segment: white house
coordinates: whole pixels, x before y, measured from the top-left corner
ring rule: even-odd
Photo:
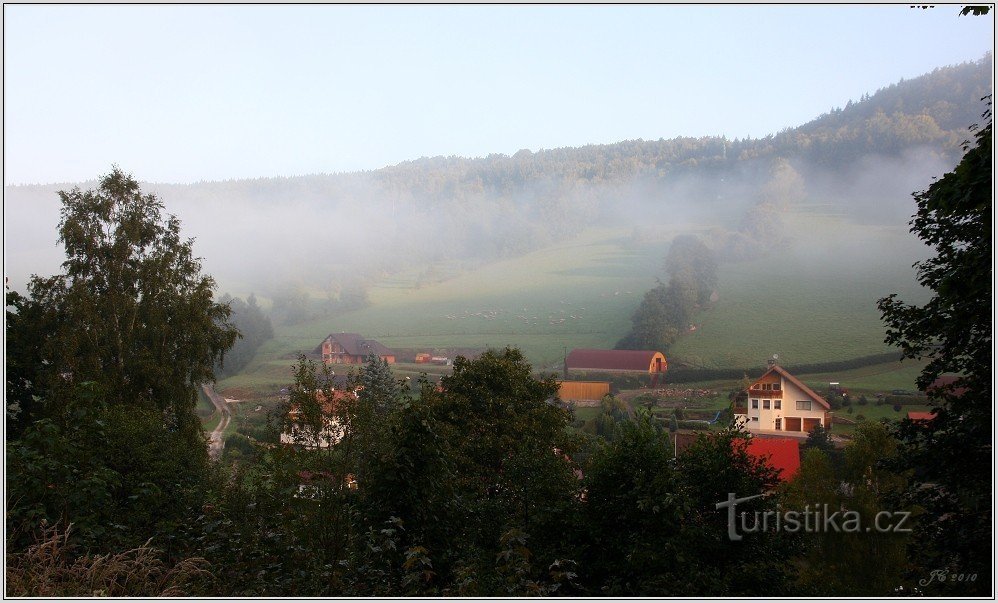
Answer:
[[[826,400],[809,388],[778,365],[772,363],[770,368],[748,388],[746,407],[735,408],[735,418],[743,421],[746,429],[750,432],[796,432],[800,434],[807,434],[818,424],[827,429],[831,427],[830,406]]]
[[[343,401],[350,398],[356,399],[358,393],[333,390],[331,399],[327,399],[320,391],[315,394],[320,406],[321,421],[322,427],[318,433],[302,424],[301,410],[296,406],[289,409],[285,425],[280,436],[280,443],[299,445],[309,448],[327,448],[338,443],[345,434],[345,430],[339,419],[340,406]]]

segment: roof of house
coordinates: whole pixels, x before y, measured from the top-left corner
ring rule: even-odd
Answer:
[[[746,451],[752,456],[765,461],[779,472],[779,480],[788,481],[794,477],[800,468],[800,460],[799,443],[796,439],[784,438],[762,438],[754,437],[748,440]],[[745,440],[733,440],[736,442]]]
[[[654,359],[660,352],[648,350],[615,350],[593,349],[573,349],[566,358],[566,365],[570,368],[603,369],[608,370],[621,370],[648,371]]]
[[[960,387],[950,388],[961,377],[956,375],[942,375],[935,380],[925,391],[930,395],[950,394],[957,397],[961,396],[967,391],[967,387]]]
[[[339,344],[347,354],[354,356],[361,356],[365,357],[370,355],[383,356],[388,356],[395,355],[395,352],[378,342],[372,339],[365,339],[362,335],[355,333],[331,333],[322,341],[332,340]],[[316,353],[321,353],[322,349],[322,343],[313,351]]]
[[[814,400],[826,408],[830,410],[830,406],[827,401],[780,366],[774,364],[761,376],[754,382],[758,382],[771,373],[775,372],[785,378]]]
[[[356,393],[342,390],[333,390],[331,398],[327,398],[323,392],[316,392],[316,399],[321,405],[322,412],[327,415],[337,414],[340,410],[342,401],[357,397]],[[299,411],[297,405],[292,405],[288,412],[289,416],[295,416]]]
[[[750,456],[763,460],[779,472],[779,480],[788,481],[794,477],[799,470],[800,464],[800,458],[799,443],[797,439],[781,437],[762,437],[754,436],[749,439],[737,438],[732,440],[732,447],[745,446],[746,451]],[[688,432],[680,431],[672,434],[675,444],[676,455],[681,454],[702,435],[706,437],[713,437],[712,432]]]
[[[936,415],[931,412],[912,411],[908,411],[907,418],[913,421],[930,421],[934,419]]]

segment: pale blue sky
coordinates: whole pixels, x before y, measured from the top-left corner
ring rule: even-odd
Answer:
[[[980,58],[994,46],[993,17],[959,17],[959,5],[939,5],[927,11],[903,5],[881,6],[668,6],[140,6],[4,6],[4,183],[68,182],[96,178],[116,163],[142,181],[175,182],[375,169],[421,156],[450,155],[474,156],[626,140],[726,134],[730,138],[759,137],[801,124],[864,93],[948,65]]]

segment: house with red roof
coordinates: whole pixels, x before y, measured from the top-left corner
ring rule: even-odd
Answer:
[[[565,360],[565,371],[574,371],[617,372],[664,373],[667,369],[667,362],[665,356],[660,352],[649,350],[615,350],[593,349],[573,349],[567,356]]]
[[[926,393],[930,396],[937,398],[942,398],[946,395],[951,395],[955,397],[960,397],[964,395],[968,388],[964,386],[958,386],[954,385],[962,378],[957,375],[948,374],[939,376],[935,381],[926,388]]]
[[[741,421],[749,432],[778,434],[785,432],[789,435],[803,436],[819,425],[828,430],[831,426],[830,406],[827,401],[777,364],[771,363],[769,369],[749,386],[744,407],[735,407],[734,416]]]
[[[934,419],[936,415],[931,412],[915,411],[908,411],[907,416],[908,419],[915,422],[928,422]]]

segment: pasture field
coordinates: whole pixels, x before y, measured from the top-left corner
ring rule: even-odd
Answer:
[[[275,326],[275,338],[265,343],[243,373],[221,381],[219,387],[237,397],[271,394],[291,382],[290,368],[300,351],[312,351],[328,332],[358,332],[396,348],[452,348],[519,347],[538,370],[559,371],[565,352],[577,347],[611,348],[630,328],[630,317],[646,291],[666,277],[661,266],[673,233],[664,228],[656,239],[635,240],[627,230],[596,229],[582,233],[576,238],[523,256],[489,264],[433,284],[418,286],[416,273],[387,278],[370,290],[370,307],[293,326]],[[889,351],[875,300],[897,291],[905,301],[922,302],[926,296],[917,285],[911,264],[925,253],[903,228],[852,225],[838,217],[816,214],[798,214],[790,221],[793,238],[782,239],[772,255],[757,261],[721,264],[717,303],[695,315],[696,330],[682,337],[668,353],[671,362],[704,367],[760,367],[775,352],[784,366],[847,359]],[[866,374],[871,386],[912,380],[904,365],[897,376],[892,369]],[[427,365],[397,368],[412,377]],[[453,273],[444,266],[439,273]]]
[[[674,343],[669,356],[694,366],[711,368],[763,366],[766,359],[777,353],[781,364],[789,366],[847,359],[893,351],[884,343],[885,329],[876,306],[877,300],[895,292],[906,302],[922,303],[928,294],[918,285],[912,263],[924,255],[924,248],[901,228],[850,225],[833,218],[817,216],[807,220],[798,217],[794,222],[795,239],[781,244],[772,255],[757,261],[722,265],[719,270],[719,300],[694,318],[696,330]]]

